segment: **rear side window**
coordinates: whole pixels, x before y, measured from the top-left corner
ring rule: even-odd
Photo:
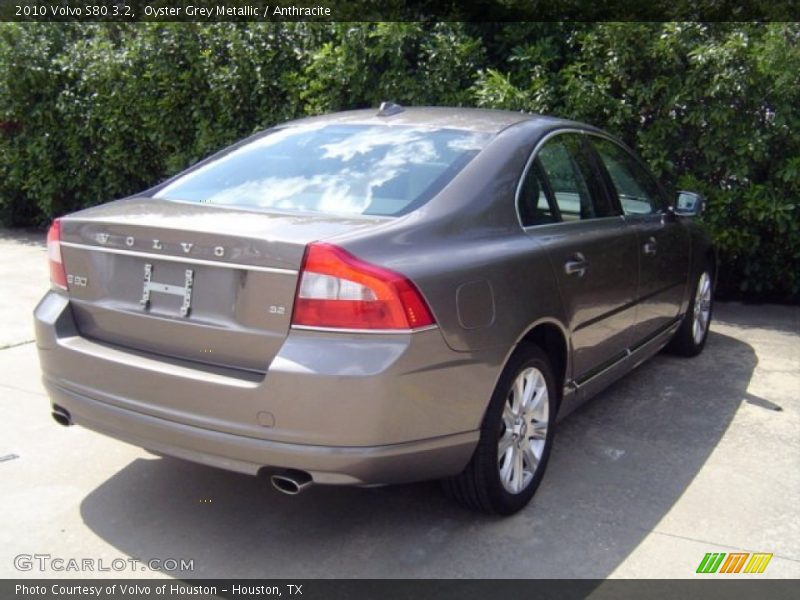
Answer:
[[[159,198],[227,206],[319,212],[329,214],[401,215],[419,207],[441,190],[489,141],[489,134],[453,129],[423,129],[404,126],[324,124],[279,128],[220,155],[201,167],[188,171],[154,195]]]
[[[609,140],[601,138],[592,138],[592,144],[598,153],[617,193],[624,214],[630,215],[658,213],[666,207],[656,182],[652,175],[625,149]]]
[[[562,134],[551,139],[540,148],[534,162],[526,175],[519,198],[520,214],[524,226],[529,226],[554,222],[583,220],[613,215],[613,211],[582,140],[580,134]]]
[[[557,208],[551,201],[547,192],[547,185],[539,163],[535,161],[527,174],[523,185],[520,191],[519,203],[520,217],[524,227],[535,225],[558,222],[560,218]]]

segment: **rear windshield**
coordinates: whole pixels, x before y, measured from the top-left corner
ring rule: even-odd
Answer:
[[[401,215],[419,207],[441,190],[486,144],[490,135],[455,129],[423,129],[406,126],[385,126],[328,124],[279,128],[242,145],[179,177],[154,195],[159,198],[227,206],[319,212],[332,214]]]

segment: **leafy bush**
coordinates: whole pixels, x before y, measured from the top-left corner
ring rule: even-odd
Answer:
[[[311,55],[306,71],[307,87],[301,94],[307,112],[320,113],[351,108],[375,106],[387,99],[409,105],[462,105],[471,103],[471,88],[475,73],[481,64],[483,52],[480,40],[467,35],[460,23],[389,23],[358,24],[339,23],[332,25],[332,36]]]
[[[800,110],[800,23],[630,23],[472,23],[110,24],[100,25],[0,23],[0,220],[11,225],[44,224],[55,216],[144,189],[244,135],[296,116],[375,105],[386,98],[406,104],[471,105],[548,113],[586,121],[610,130],[637,149],[669,186],[700,191],[709,198],[705,219],[720,248],[723,292],[757,298],[800,298]]]
[[[531,111],[553,113],[593,123],[612,131],[637,150],[663,180],[674,187],[704,192],[709,201],[705,218],[720,251],[722,293],[772,299],[800,296],[800,128],[800,24],[601,23],[563,35],[541,35],[540,24],[527,25],[540,35],[519,36],[504,65],[481,72],[476,84],[476,98],[481,105],[506,107],[521,106]]]
[[[0,121],[15,124],[15,132],[0,136],[0,208],[3,220],[12,224],[43,223],[58,215],[141,190],[244,135],[301,113],[290,80],[300,68],[299,50],[305,38],[302,24],[284,27],[220,24],[210,28],[195,25],[123,26],[5,25],[0,26],[0,79],[9,83],[5,94],[0,93]]]

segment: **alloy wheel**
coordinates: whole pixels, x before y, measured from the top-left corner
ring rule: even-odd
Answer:
[[[707,272],[703,272],[698,282],[694,305],[693,326],[692,331],[695,344],[700,344],[703,340],[709,325],[711,306],[711,280]]]
[[[501,482],[506,491],[513,494],[519,494],[529,485],[540,463],[546,445],[549,416],[548,390],[545,377],[541,371],[534,367],[529,367],[520,372],[514,380],[504,406],[498,445],[498,469]]]

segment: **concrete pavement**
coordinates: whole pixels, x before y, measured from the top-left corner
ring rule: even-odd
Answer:
[[[33,323],[29,313],[47,289],[49,273],[46,256],[45,235],[41,233],[28,233],[0,228],[0,247],[3,253],[0,259],[0,279],[3,283],[3,290],[0,296],[0,349],[13,345],[33,341]]]
[[[800,577],[800,310],[796,307],[719,305],[705,353],[692,361],[659,355],[570,417],[560,427],[548,472],[534,501],[525,511],[508,519],[490,518],[461,510],[441,495],[435,483],[371,489],[314,488],[294,499],[277,493],[256,479],[155,456],[83,429],[58,427],[49,417],[49,404],[41,385],[31,323],[32,306],[48,285],[43,239],[0,230],[0,272],[5,282],[0,307],[0,398],[4,416],[0,426],[0,577],[157,576],[152,571],[130,568],[100,572],[18,571],[14,561],[20,555],[48,554],[53,558],[88,558],[107,567],[127,558],[194,560],[194,568],[162,576],[197,577],[615,577],[690,578],[706,552],[767,552],[775,555],[762,577]]]

